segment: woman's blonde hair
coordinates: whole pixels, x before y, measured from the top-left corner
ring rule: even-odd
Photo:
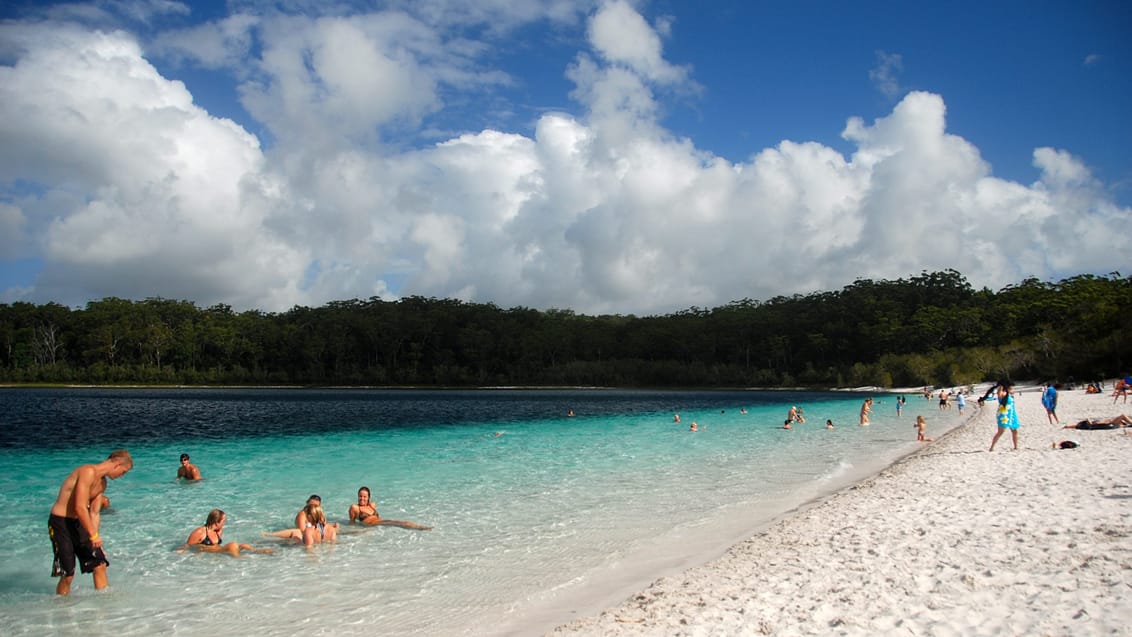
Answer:
[[[321,506],[316,504],[308,505],[306,514],[308,523],[314,525],[326,523],[326,518],[323,510]]]

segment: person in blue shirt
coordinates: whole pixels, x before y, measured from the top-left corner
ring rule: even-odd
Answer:
[[[1042,395],[1041,401],[1043,406],[1046,410],[1048,419],[1050,424],[1060,424],[1059,420],[1056,414],[1056,409],[1058,396],[1056,386],[1051,380],[1047,385]]]
[[[1018,450],[1018,430],[1020,423],[1017,414],[1014,397],[1012,392],[1013,382],[1003,381],[998,384],[996,391],[999,406],[996,414],[997,430],[991,442],[990,449],[993,453],[995,445],[1004,432],[1010,430],[1014,449]]]

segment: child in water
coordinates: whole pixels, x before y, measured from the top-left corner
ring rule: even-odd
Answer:
[[[916,419],[915,427],[917,428],[917,440],[923,442],[929,442],[934,440],[925,436],[926,426],[926,422],[923,416],[919,415]]]

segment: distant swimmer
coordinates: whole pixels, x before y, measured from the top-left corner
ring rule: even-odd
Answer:
[[[699,430],[697,424],[694,420],[691,424],[689,431],[695,432]]]
[[[351,523],[358,523],[370,526],[385,525],[417,530],[431,530],[433,527],[421,525],[410,521],[389,520],[381,518],[371,498],[371,492],[368,487],[363,486],[358,489],[357,504],[350,505],[348,515]]]
[[[677,413],[678,414],[674,414],[674,419],[672,420],[676,423],[680,423],[681,422],[679,414]]]
[[[567,416],[570,417],[574,417],[574,410],[569,408]]]
[[[829,429],[834,429],[834,425],[830,419],[827,419],[826,424],[826,428]]]
[[[190,455],[184,452],[180,456],[180,466],[177,472],[177,476],[176,480],[196,481],[201,479],[201,473],[198,467],[190,463]]]
[[[871,412],[871,407],[873,400],[871,397],[864,400],[860,411],[859,420],[859,426],[866,426],[870,425],[869,416]]]
[[[748,412],[746,408],[745,407],[740,409],[740,413],[743,414],[747,414]]]

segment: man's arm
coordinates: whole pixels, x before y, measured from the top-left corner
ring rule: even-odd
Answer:
[[[80,524],[85,528],[90,536],[94,546],[101,546],[101,540],[98,536],[98,514],[92,515],[92,509],[95,505],[91,496],[91,484],[96,481],[94,467],[89,465],[79,468],[74,490],[71,497],[75,512]],[[97,506],[101,509],[101,500],[99,496]]]
[[[101,522],[101,511],[105,497],[104,495],[107,485],[107,480],[104,476],[101,480],[101,488],[99,494],[92,497],[90,504],[90,514],[93,525],[97,533],[100,528]]]

